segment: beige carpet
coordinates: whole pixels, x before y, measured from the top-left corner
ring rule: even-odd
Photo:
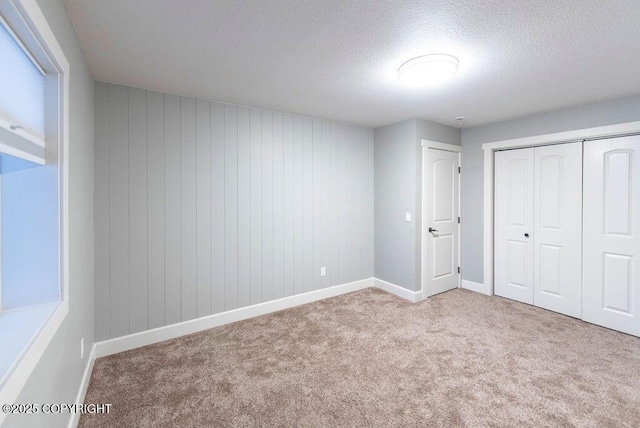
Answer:
[[[457,290],[413,304],[374,288],[365,290],[237,323],[97,360],[85,402],[114,404],[109,415],[83,415],[81,427],[273,427],[337,427],[446,426],[489,427],[522,426],[640,427],[640,339],[506,299]]]

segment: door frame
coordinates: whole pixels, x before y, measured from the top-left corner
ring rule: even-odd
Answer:
[[[425,270],[427,254],[426,247],[426,241],[423,237],[423,228],[426,223],[426,216],[428,204],[426,180],[430,171],[427,167],[428,165],[428,149],[434,149],[458,153],[459,162],[459,166],[462,167],[461,146],[421,139],[422,153],[421,195],[421,222],[419,226],[420,250],[421,288],[422,301],[427,298]],[[461,266],[461,225],[459,222],[458,227],[458,266]],[[461,194],[462,173],[460,172],[458,187],[458,214],[460,214],[462,201]],[[458,289],[461,285],[461,274],[458,274]]]
[[[483,250],[484,262],[483,266],[484,274],[482,287],[478,287],[477,291],[490,296],[494,294],[494,180],[495,174],[494,153],[499,150],[531,147],[574,142],[588,142],[588,140],[596,140],[640,133],[640,121],[612,125],[581,129],[570,131],[532,136],[528,137],[498,141],[483,144],[482,148],[484,152],[484,185],[483,208],[484,220]]]

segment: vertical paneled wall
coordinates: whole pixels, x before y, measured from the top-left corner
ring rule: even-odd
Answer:
[[[95,306],[96,340],[103,340],[373,276],[373,133],[371,129],[226,104],[222,104],[103,83],[95,83],[95,246]],[[320,267],[326,266],[326,277],[320,277]]]

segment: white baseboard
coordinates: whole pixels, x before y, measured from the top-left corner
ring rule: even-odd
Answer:
[[[413,303],[418,302],[422,300],[422,291],[412,291],[407,289],[380,279],[374,278],[373,281],[375,287],[390,293],[407,300]]]
[[[77,396],[74,402],[76,404],[80,404],[84,403],[85,398],[86,394],[89,384],[95,360],[96,356],[96,345],[94,344],[91,349],[82,379],[80,385]],[[81,414],[79,413],[72,413],[69,421],[68,428],[74,428],[78,425]]]
[[[463,279],[461,285],[463,289],[465,289],[483,294],[490,296],[492,295],[488,286],[487,288],[484,284],[471,281]]]
[[[221,313],[199,318],[133,334],[96,343],[96,358],[102,357],[156,343],[250,318],[344,294],[373,286],[374,278],[369,278],[361,280],[296,295],[258,304],[232,310]]]
[[[81,381],[75,403],[83,403],[85,398],[94,364],[96,358],[102,357],[156,343],[254,317],[301,305],[371,287],[375,287],[414,303],[422,300],[422,291],[412,291],[380,279],[374,278],[361,280],[254,305],[175,324],[100,342],[93,345]],[[467,289],[485,294],[489,294],[483,284],[462,280],[462,287]],[[79,424],[80,413],[71,415],[68,427],[74,428]]]

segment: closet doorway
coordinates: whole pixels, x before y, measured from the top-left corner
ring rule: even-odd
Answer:
[[[500,151],[495,154],[495,294],[579,318],[581,317],[581,270],[582,178],[582,142]]]
[[[622,332],[640,336],[640,122],[622,124],[484,144],[484,286],[488,292],[539,306]]]

